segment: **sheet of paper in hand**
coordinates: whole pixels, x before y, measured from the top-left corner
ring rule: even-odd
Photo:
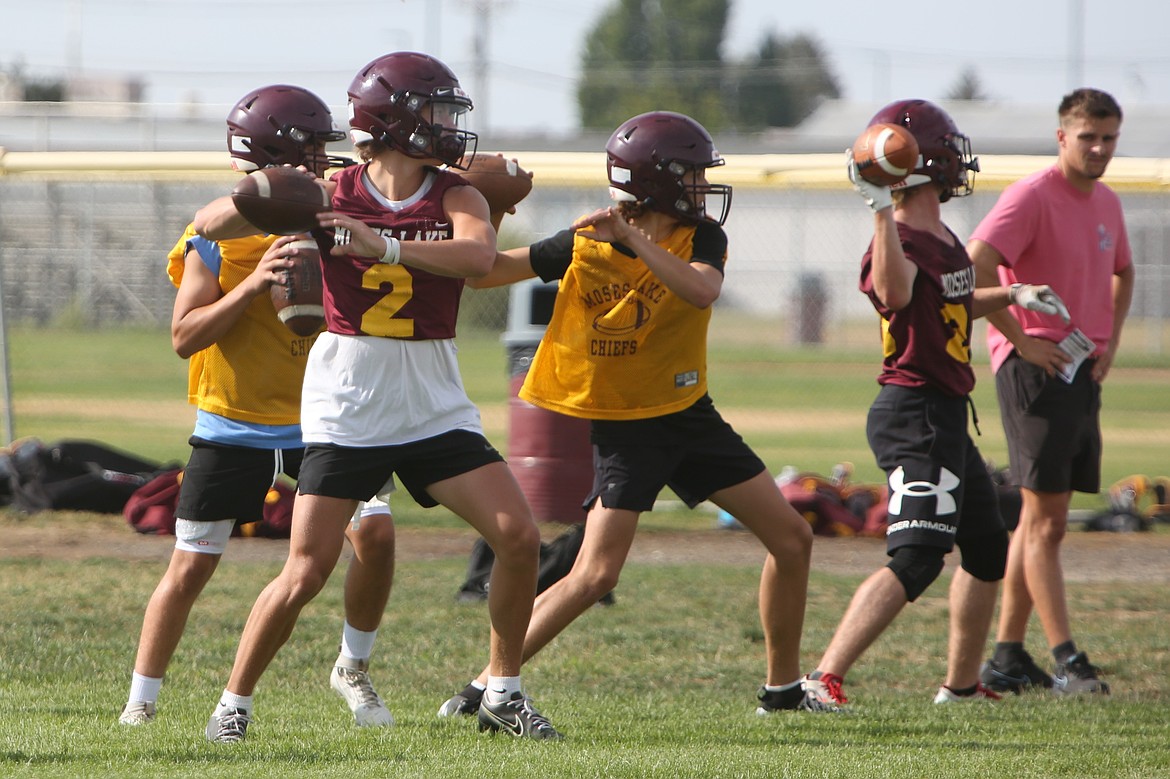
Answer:
[[[1059,348],[1071,358],[1071,362],[1067,363],[1059,372],[1060,377],[1067,383],[1071,384],[1079,367],[1087,357],[1095,351],[1095,344],[1077,328],[1058,344]]]

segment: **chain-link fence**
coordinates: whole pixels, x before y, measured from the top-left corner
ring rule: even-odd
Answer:
[[[230,189],[232,177],[208,172],[101,170],[102,157],[78,155],[77,172],[27,169],[15,175],[0,176],[0,258],[5,320],[11,325],[44,325],[65,320],[92,327],[168,323],[174,293],[163,272],[163,259],[198,207]],[[729,224],[730,259],[720,308],[757,316],[773,329],[781,343],[849,345],[860,323],[873,323],[873,310],[857,289],[858,263],[873,227],[864,206],[842,181],[835,159],[827,169],[821,155],[810,155],[806,164],[799,156],[783,159],[784,173],[806,171],[804,178],[777,175],[777,157],[741,158],[727,168],[737,186]],[[1170,348],[1165,339],[1168,249],[1170,226],[1170,193],[1162,188],[1157,168],[1151,165],[1144,181],[1140,174],[1120,187],[1136,261],[1138,281],[1126,350],[1160,356]],[[535,188],[516,215],[505,218],[501,244],[521,244],[565,227],[578,215],[606,202],[603,159],[593,155],[565,155],[572,164],[561,163],[556,154],[541,154]],[[961,239],[967,237],[998,196],[1002,180],[980,181],[974,196],[944,205],[944,218]],[[506,319],[506,294],[486,295],[468,295],[463,326],[502,330]],[[218,155],[208,155],[211,164],[222,164]]]
[[[876,314],[857,288],[859,261],[872,232],[871,215],[845,182],[839,156],[769,156],[733,158],[715,177],[736,186],[729,224],[730,255],[723,295],[717,305],[710,338],[712,360],[726,362],[747,349],[741,362],[759,361],[765,349],[797,353],[797,367],[762,361],[756,378],[751,369],[711,371],[717,402],[777,471],[800,455],[797,465],[825,468],[837,459],[870,460],[864,442],[864,411],[871,397],[877,366],[878,332]],[[199,206],[229,191],[236,178],[224,168],[223,155],[209,154],[203,162],[178,170],[133,155],[134,164],[107,165],[106,158],[84,155],[61,171],[29,154],[17,172],[0,175],[0,280],[3,286],[3,321],[10,327],[60,324],[93,328],[135,325],[166,327],[175,295],[165,273],[165,257]],[[1138,283],[1124,342],[1125,357],[1155,371],[1153,381],[1163,382],[1170,373],[1167,303],[1170,194],[1156,161],[1117,160],[1114,184],[1121,194],[1134,250]],[[607,202],[603,155],[514,154],[535,175],[535,189],[516,214],[505,218],[500,238],[502,247],[521,245],[567,226],[575,217]],[[1005,182],[1053,162],[1043,158],[986,160],[974,195],[944,205],[944,219],[964,240],[995,201]],[[1130,429],[1125,470],[1165,471],[1159,446],[1170,405],[1159,395],[1114,422]],[[508,290],[467,291],[460,319],[460,334],[479,333],[496,344],[507,323]],[[837,417],[800,419],[801,396],[781,395],[781,386],[820,399],[834,397],[836,374],[846,362],[867,378],[865,388],[841,400]],[[984,366],[977,401],[984,416],[982,449],[1001,450],[993,391]],[[740,404],[740,389],[757,378],[778,388],[767,409]],[[977,362],[986,357],[978,326],[974,346]]]

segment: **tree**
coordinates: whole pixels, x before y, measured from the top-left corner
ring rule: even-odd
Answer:
[[[987,101],[989,97],[984,91],[977,73],[973,67],[967,66],[961,71],[957,80],[946,95],[947,100]]]
[[[783,38],[774,33],[767,33],[762,41],[755,55],[737,66],[733,99],[729,108],[741,129],[794,126],[811,114],[823,98],[839,98],[840,88],[818,41],[805,34],[797,34],[789,38]]]
[[[612,129],[631,116],[650,110],[674,110],[693,116],[713,133],[729,126],[755,130],[766,126],[792,126],[807,117],[824,97],[839,97],[840,89],[818,41],[803,33],[788,38],[767,34],[755,55],[741,62],[725,62],[720,52],[730,12],[730,0],[616,0],[587,35],[577,98],[584,128]]]
[[[730,11],[730,0],[620,0],[605,13],[588,35],[582,59],[582,76],[578,88],[578,103],[584,128],[612,129],[631,116],[651,110],[674,110],[689,114],[712,131],[727,124],[722,101],[723,66],[719,52]]]

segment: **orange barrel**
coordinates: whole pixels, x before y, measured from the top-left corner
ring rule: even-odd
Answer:
[[[558,285],[537,280],[514,284],[510,290],[508,326],[503,338],[507,351],[510,386],[509,409],[508,462],[538,521],[568,524],[584,521],[586,515],[581,506],[592,485],[592,450],[589,440],[589,422],[535,406],[519,398],[518,393],[537,347],[551,317]]]

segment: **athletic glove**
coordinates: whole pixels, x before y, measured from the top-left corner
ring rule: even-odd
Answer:
[[[889,187],[871,183],[862,177],[854,160],[852,148],[846,150],[847,168],[847,174],[854,188],[861,196],[866,203],[875,213],[892,205],[891,191]]]
[[[1065,324],[1069,324],[1071,320],[1067,308],[1056,292],[1046,285],[1032,285],[1020,283],[1015,283],[1010,286],[1009,295],[1010,302],[1029,310],[1047,314],[1060,316]]]

